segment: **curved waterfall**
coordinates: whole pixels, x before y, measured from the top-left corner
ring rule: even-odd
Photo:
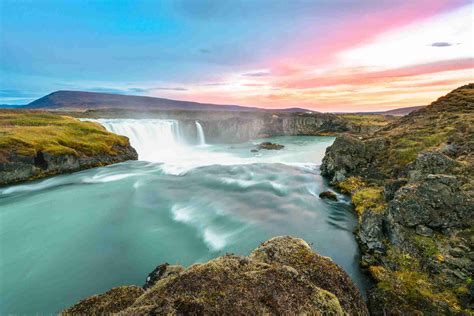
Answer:
[[[88,120],[97,122],[104,126],[107,130],[116,134],[126,136],[129,138],[131,144],[137,152],[140,160],[159,162],[168,162],[173,160],[189,151],[189,143],[193,143],[201,146],[205,144],[205,138],[204,131],[200,123],[196,121],[195,124],[196,130],[191,133],[192,140],[187,139],[183,132],[183,124],[176,120],[162,119],[98,119],[96,120]]]

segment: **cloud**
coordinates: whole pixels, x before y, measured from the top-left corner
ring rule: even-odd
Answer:
[[[271,74],[272,73],[268,70],[264,70],[260,71],[252,72],[242,74],[242,76],[251,77],[259,77],[270,76]]]
[[[435,42],[430,45],[433,47],[448,47],[454,45],[448,42]]]
[[[212,52],[208,49],[199,49],[199,52],[203,54],[209,54]]]

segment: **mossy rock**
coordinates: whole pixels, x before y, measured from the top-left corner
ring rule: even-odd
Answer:
[[[74,312],[82,314],[92,314],[98,311],[102,313],[114,313],[118,311],[123,315],[180,314],[206,315],[211,314],[308,314],[341,315],[368,315],[366,306],[358,291],[345,272],[329,259],[318,255],[303,240],[286,236],[274,238],[264,243],[247,257],[229,255],[221,256],[206,263],[193,265],[184,271],[160,278],[154,285],[138,297],[134,294],[124,303],[120,295],[117,304],[110,304],[111,295],[105,294],[86,299],[69,308],[65,312]],[[112,306],[111,310],[104,310],[101,306]],[[121,310],[115,309],[117,305],[124,306]]]

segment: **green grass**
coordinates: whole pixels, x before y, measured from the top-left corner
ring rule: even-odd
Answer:
[[[79,156],[90,156],[103,153],[110,154],[115,154],[114,145],[127,145],[129,140],[125,137],[116,135],[108,132],[99,124],[92,122],[83,122],[71,117],[63,116],[45,112],[18,110],[0,110],[0,160],[5,160],[12,153],[27,156],[34,156],[39,151],[56,154],[69,154]]]

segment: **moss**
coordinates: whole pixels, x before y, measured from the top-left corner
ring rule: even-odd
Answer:
[[[434,238],[426,237],[424,236],[414,235],[411,240],[416,248],[419,250],[420,254],[424,257],[436,257],[438,261],[442,261],[445,259],[444,258],[440,253],[435,240]]]
[[[345,180],[336,184],[335,187],[343,193],[354,193],[364,187],[365,187],[365,184],[360,177],[350,177]]]
[[[359,190],[352,195],[352,201],[355,207],[356,212],[360,218],[365,211],[377,212],[378,213],[382,212],[386,209],[387,205],[383,193],[383,188],[377,187],[368,187]]]
[[[379,282],[377,286],[384,291],[388,291],[397,296],[401,296],[408,300],[412,304],[416,306],[422,306],[426,304],[441,305],[447,304],[452,310],[457,311],[461,310],[457,296],[450,290],[439,291],[430,281],[428,275],[419,271],[407,271],[403,270],[401,271],[389,272],[381,282]]]
[[[79,156],[90,156],[100,154],[116,154],[114,147],[116,145],[120,145],[124,146],[128,145],[128,138],[107,132],[101,125],[91,122],[83,122],[74,118],[48,113],[35,111],[13,110],[0,110],[0,133],[2,136],[0,139],[0,156],[6,157],[11,153],[28,156],[34,156],[38,151],[61,155],[65,154]]]

